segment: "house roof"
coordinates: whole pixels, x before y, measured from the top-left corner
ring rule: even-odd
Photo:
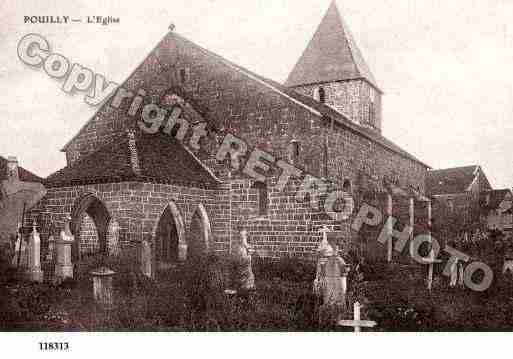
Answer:
[[[500,205],[506,197],[508,194],[512,196],[512,193],[510,189],[497,189],[499,190],[494,190],[484,191],[482,194],[482,198],[486,200],[484,207],[488,210],[497,209],[498,209]]]
[[[44,179],[27,170],[20,166],[18,166],[19,180],[25,182],[33,182],[42,183]],[[7,168],[8,160],[0,155],[0,182],[6,179]]]
[[[45,184],[50,187],[71,186],[81,184],[104,183],[127,181],[142,181],[196,186],[201,187],[215,187],[219,182],[215,175],[202,165],[199,160],[173,137],[161,133],[155,134],[146,134],[139,131],[135,134],[127,131],[116,137],[93,153],[84,157],[72,165],[64,168],[51,175],[45,180]]]
[[[364,79],[377,89],[379,90],[377,83],[367,64],[350,31],[340,14],[335,1],[333,1],[305,50],[290,74],[285,83],[286,86],[292,87],[309,84],[338,81],[353,79]]]
[[[480,167],[476,165],[470,166],[452,168],[435,170],[428,171],[426,179],[426,190],[429,195],[438,195],[462,193],[466,191],[475,178]]]

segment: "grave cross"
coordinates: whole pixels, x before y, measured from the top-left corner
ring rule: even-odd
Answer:
[[[340,320],[337,325],[343,326],[354,327],[354,331],[355,333],[360,332],[362,327],[373,327],[377,324],[375,321],[363,320],[360,319],[360,303],[355,301],[354,306],[354,320]]]

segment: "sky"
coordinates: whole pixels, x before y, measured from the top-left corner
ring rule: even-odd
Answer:
[[[300,56],[332,0],[276,0],[270,1],[242,0],[179,0],[126,2],[118,0],[40,1],[2,0],[0,8],[0,156],[16,155],[22,166],[43,177],[65,166],[65,155],[60,150],[98,109],[84,103],[83,94],[68,95],[61,90],[62,82],[49,77],[43,70],[27,66],[17,58],[17,44],[27,33],[39,33],[49,41],[51,49],[117,83],[122,83],[164,35],[172,22],[176,32],[234,62],[268,78],[283,82]],[[513,69],[513,4],[511,0],[464,1],[416,0],[338,0],[337,4],[383,93],[383,134],[434,169],[477,164],[482,166],[494,188],[513,187]],[[67,16],[84,19],[82,23],[62,24],[24,24],[24,17],[36,15]],[[106,26],[85,23],[86,16],[118,16],[120,23]]]

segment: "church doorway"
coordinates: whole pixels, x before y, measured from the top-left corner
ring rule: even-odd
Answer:
[[[189,251],[190,257],[195,259],[203,257],[209,253],[211,244],[211,228],[209,218],[205,207],[201,204],[199,204],[195,211],[191,220],[188,244],[189,242]]]
[[[89,194],[78,200],[71,214],[71,230],[75,237],[72,254],[75,261],[80,260],[86,256],[102,254],[107,254],[107,233],[108,227],[111,217],[105,205],[94,194]]]
[[[158,222],[155,237],[156,259],[159,269],[164,269],[171,266],[177,262],[186,260],[187,256],[187,244],[185,240],[183,219],[176,205],[172,201],[165,209]]]

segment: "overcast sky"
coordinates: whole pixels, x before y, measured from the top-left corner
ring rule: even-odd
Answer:
[[[283,82],[301,54],[332,0],[275,0],[271,1],[229,0],[102,1],[5,1],[0,2],[0,118],[2,122],[0,137],[0,156],[16,155],[25,167],[44,177],[65,165],[65,155],[59,151],[97,110],[84,103],[82,93],[71,96],[60,91],[61,83],[49,77],[43,70],[26,67],[16,56],[16,46],[21,37],[34,31],[48,38],[52,49],[120,84],[165,34],[170,23],[176,24],[176,31],[197,43],[239,64],[267,77]],[[495,188],[513,187],[513,118],[513,2],[509,0],[469,0],[461,1],[417,0],[338,0],[337,4],[385,95],[383,100],[384,134],[433,168],[481,164]],[[75,18],[97,15],[120,17],[120,23],[106,26],[77,23],[68,25],[48,24],[40,25],[24,24],[24,15],[66,15]]]

